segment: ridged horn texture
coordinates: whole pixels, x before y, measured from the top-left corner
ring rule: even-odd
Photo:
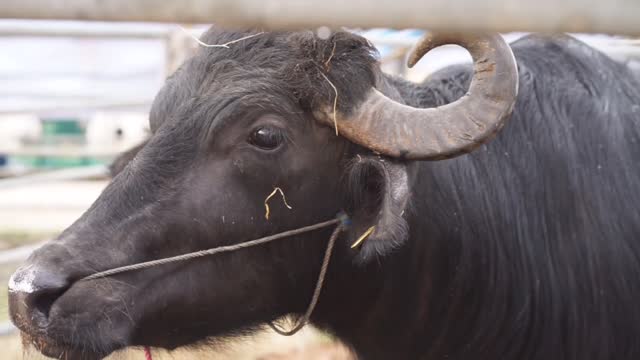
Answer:
[[[491,139],[503,126],[511,114],[516,100],[518,87],[518,74],[514,56],[509,46],[499,34],[474,35],[451,33],[432,33],[423,38],[411,53],[408,66],[413,66],[431,49],[447,44],[457,44],[468,50],[474,61],[474,74],[468,91],[464,96],[452,103],[432,108],[416,108],[399,103],[387,97],[376,89],[372,88],[364,101],[347,116],[337,112],[334,120],[333,107],[327,106],[315,114],[319,120],[331,126],[337,124],[340,135],[375,152],[392,157],[419,160],[437,160],[449,158],[467,153]]]

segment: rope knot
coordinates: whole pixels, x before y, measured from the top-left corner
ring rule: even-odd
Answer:
[[[345,211],[341,211],[337,214],[336,218],[341,221],[340,222],[342,226],[343,230],[347,230],[352,224],[351,218],[349,217]]]

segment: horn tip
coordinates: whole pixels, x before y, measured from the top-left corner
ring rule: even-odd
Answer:
[[[413,53],[409,54],[409,58],[407,60],[407,67],[409,68],[413,68],[419,60],[420,59],[416,56],[415,52],[411,52]]]

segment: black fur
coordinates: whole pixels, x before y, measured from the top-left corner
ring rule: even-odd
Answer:
[[[409,244],[387,260],[384,273],[376,281],[382,284],[375,294],[375,305],[364,311],[367,327],[358,329],[356,348],[367,349],[363,358],[490,359],[633,359],[640,355],[640,312],[635,304],[640,298],[640,105],[640,87],[626,68],[571,37],[528,36],[512,45],[520,70],[520,90],[513,118],[495,140],[472,153],[452,160],[421,164],[413,188]],[[446,103],[464,94],[471,76],[470,68],[458,65],[433,76],[422,86],[415,86],[398,79],[393,81],[409,105],[426,107]]]

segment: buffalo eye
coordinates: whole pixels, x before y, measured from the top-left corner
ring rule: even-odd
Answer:
[[[273,127],[261,127],[254,130],[251,134],[248,140],[250,144],[265,150],[271,150],[275,149],[280,146],[284,139],[284,135],[280,129]]]

